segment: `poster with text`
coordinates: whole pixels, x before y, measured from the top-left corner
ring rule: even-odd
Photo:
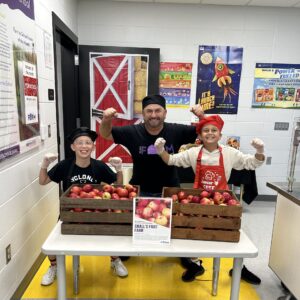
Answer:
[[[242,68],[243,48],[230,46],[199,46],[198,61],[197,76],[196,99],[196,103],[201,104],[206,114],[237,114],[239,97],[240,81]]]
[[[192,63],[163,62],[161,62],[160,65],[160,82],[159,80],[160,93],[166,100],[167,107],[178,108],[189,108],[190,104],[191,83],[192,75]]]
[[[163,198],[139,197],[134,199],[133,229],[133,243],[138,244],[170,244],[171,232],[172,208],[172,198]]]
[[[22,1],[14,0],[0,0],[0,37],[1,41],[0,46],[0,110],[0,162],[6,159],[28,151],[40,145],[39,107],[38,96],[37,57],[35,51],[35,34],[34,11],[34,4],[33,0]]]
[[[255,68],[254,89],[253,87],[252,107],[259,108],[291,108],[300,109],[300,64],[279,64],[261,63],[257,63]]]

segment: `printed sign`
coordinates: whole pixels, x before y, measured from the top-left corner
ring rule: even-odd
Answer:
[[[172,198],[163,198],[139,197],[134,199],[133,229],[133,242],[136,244],[170,244],[171,230],[172,208]]]

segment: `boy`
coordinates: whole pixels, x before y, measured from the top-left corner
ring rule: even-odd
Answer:
[[[245,154],[238,150],[229,146],[220,145],[221,133],[224,123],[221,117],[217,115],[211,116],[203,117],[196,126],[197,133],[198,133],[202,143],[200,146],[191,148],[185,151],[172,155],[165,151],[164,146],[166,141],[162,138],[158,138],[155,143],[156,150],[166,164],[170,165],[174,165],[178,167],[192,167],[195,174],[194,188],[204,189],[210,191],[217,190],[229,190],[227,183],[232,169],[243,170],[241,169],[253,170],[262,165],[265,159],[264,152],[264,144],[259,138],[254,138],[250,144],[256,149],[255,155]],[[249,271],[244,267],[242,271],[242,278],[254,284],[260,284],[260,279]],[[191,272],[186,272],[182,276],[189,281],[194,280],[194,274]]]
[[[110,158],[109,162],[115,169],[117,173],[115,174],[106,164],[101,161],[91,158],[91,155],[95,148],[95,144],[94,143],[98,135],[95,131],[93,131],[86,127],[81,127],[74,130],[68,137],[71,143],[71,148],[74,152],[76,158],[62,160],[47,172],[47,169],[51,162],[56,160],[57,156],[50,153],[46,154],[41,165],[39,176],[39,182],[41,185],[45,185],[52,181],[59,183],[62,181],[64,191],[69,188],[72,184],[86,184],[84,183],[99,184],[102,182],[110,184],[114,182],[121,185],[123,182],[122,165],[122,161],[119,157]],[[41,283],[43,285],[49,285],[53,283],[55,279],[57,269],[55,256],[49,256],[49,258],[51,265],[43,277]],[[123,277],[127,276],[128,272],[119,257],[111,257],[111,267],[118,276]]]

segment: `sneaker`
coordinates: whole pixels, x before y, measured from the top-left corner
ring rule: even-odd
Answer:
[[[51,285],[54,281],[56,277],[57,271],[57,266],[55,265],[51,266],[50,266],[47,271],[43,276],[41,281],[41,285],[46,286]]]
[[[124,277],[128,276],[128,272],[126,267],[123,264],[120,258],[117,258],[111,261],[111,267],[114,271],[116,275],[120,277]]]
[[[196,264],[197,263],[192,262],[188,265],[187,269],[182,275],[182,280],[185,282],[190,282],[194,280],[196,276],[199,276],[204,274],[205,270],[202,265],[202,260],[200,260],[200,265]]]
[[[180,256],[181,265],[183,268],[188,269],[191,264],[192,263],[191,258],[181,257]]]
[[[255,285],[259,285],[261,283],[261,279],[251,272],[244,266],[243,267],[241,273],[241,279],[251,284]],[[229,276],[232,276],[233,269],[232,271],[232,268],[229,272]]]

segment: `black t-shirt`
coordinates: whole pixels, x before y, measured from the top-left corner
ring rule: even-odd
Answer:
[[[74,159],[66,159],[56,164],[53,168],[48,171],[48,175],[51,180],[57,183],[63,181],[63,189],[64,191],[73,184],[83,184],[88,183],[95,184],[99,184],[103,182],[110,184],[116,181],[116,175],[104,162],[93,159],[91,159],[91,163],[88,167],[84,168],[79,167],[75,164]]]
[[[112,134],[115,143],[124,145],[130,152],[133,160],[133,175],[130,181],[131,184],[140,185],[141,191],[145,192],[158,193],[162,192],[162,187],[167,186],[179,186],[180,182],[177,173],[176,167],[170,166],[164,163],[162,159],[157,155],[154,143],[158,137],[163,137],[166,141],[165,150],[171,154],[177,153],[181,145],[193,142],[195,141],[197,135],[195,126],[169,123],[164,123],[164,126],[161,132],[157,135],[152,135],[147,132],[143,123],[141,124],[118,127],[113,127]]]

